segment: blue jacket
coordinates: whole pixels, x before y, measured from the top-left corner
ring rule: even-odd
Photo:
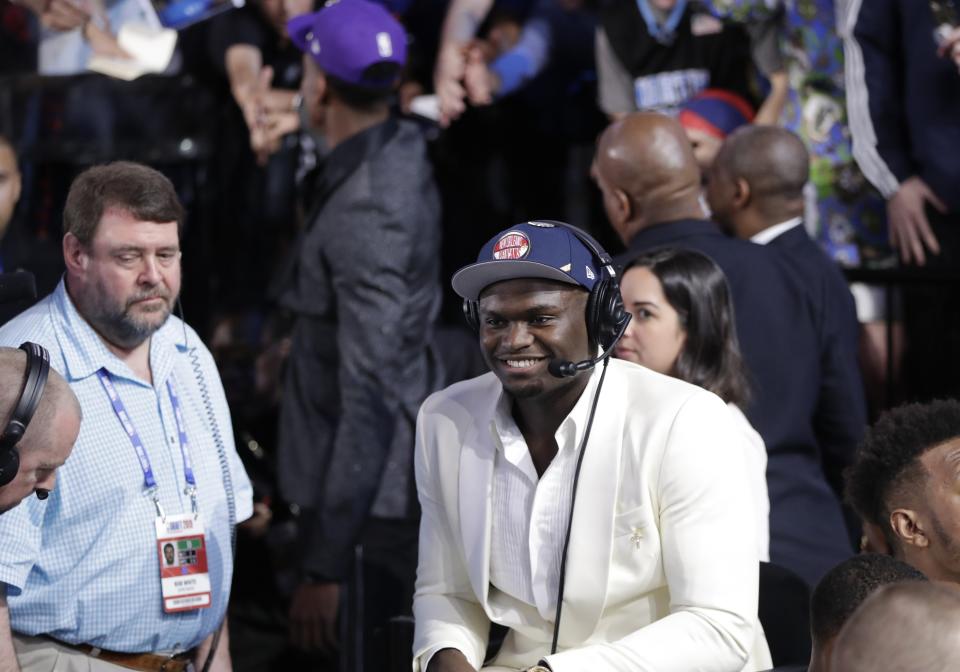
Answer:
[[[960,213],[960,155],[956,150],[960,145],[960,76],[952,59],[938,57],[934,37],[935,23],[928,3],[915,0],[853,0],[845,33],[847,101],[854,155],[862,171],[887,199],[893,196],[903,181],[914,175],[920,176],[954,213]]]
[[[814,426],[828,479],[837,492],[843,492],[842,470],[849,465],[853,449],[861,440],[867,421],[867,411],[862,379],[858,363],[859,326],[855,303],[846,281],[838,267],[809,236],[801,224],[777,236],[768,245],[778,253],[783,266],[808,293],[813,309],[814,322],[820,344],[821,369],[822,373],[819,398],[814,418]]]
[[[824,394],[835,384],[831,359],[824,356],[812,294],[775,252],[754,244],[724,236],[712,221],[684,220],[651,226],[637,234],[620,260],[627,262],[641,253],[657,248],[672,247],[697,250],[712,258],[727,276],[736,312],[736,325],[741,351],[750,373],[752,399],[746,415],[765,441],[768,454],[767,478],[770,501],[770,560],[796,572],[812,585],[834,565],[852,554],[838,495],[829,486],[825,473],[839,470],[849,462],[863,426],[863,416],[839,406],[841,395]],[[830,417],[834,422],[817,423],[820,416]]]

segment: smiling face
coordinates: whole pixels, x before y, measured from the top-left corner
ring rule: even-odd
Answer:
[[[633,316],[623,337],[616,346],[615,353],[617,357],[643,366],[666,375],[673,375],[675,366],[686,340],[686,333],[681,325],[678,313],[666,299],[660,281],[648,268],[636,266],[629,269],[623,274],[620,284],[625,309]]]
[[[81,314],[110,343],[123,348],[132,348],[142,343],[166,322],[180,289],[180,253],[177,222],[162,223],[139,221],[123,210],[109,209],[104,213],[89,246],[85,247],[70,233],[64,239],[64,250],[67,261],[70,293]]]
[[[585,319],[588,294],[584,289],[549,280],[516,279],[495,283],[484,290],[479,297],[480,340],[484,358],[507,392],[516,398],[525,399],[556,393],[578,383],[576,377],[564,379],[555,377],[548,372],[548,364],[551,359],[577,361],[589,358],[591,354]]]

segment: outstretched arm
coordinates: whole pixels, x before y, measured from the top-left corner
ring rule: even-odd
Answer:
[[[466,92],[463,83],[466,67],[466,50],[493,3],[493,0],[452,0],[448,9],[441,33],[441,40],[434,73],[434,88],[439,100],[441,123],[446,126],[464,113]]]

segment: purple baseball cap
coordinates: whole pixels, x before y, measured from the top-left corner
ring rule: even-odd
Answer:
[[[366,0],[329,0],[319,11],[294,17],[286,24],[291,39],[301,51],[310,55],[324,73],[350,84],[371,88],[389,87],[395,83],[398,75],[392,75],[385,80],[376,80],[363,76],[366,69],[379,63],[395,63],[399,68],[405,64],[407,47],[405,31],[398,21],[382,6]]]

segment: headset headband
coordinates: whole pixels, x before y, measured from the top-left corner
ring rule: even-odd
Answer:
[[[532,221],[553,225],[568,230],[582,242],[600,263],[600,265],[607,269],[609,277],[616,278],[616,270],[612,258],[600,245],[598,241],[585,231],[568,223],[556,220],[540,219]]]
[[[50,364],[48,351],[37,343],[25,342],[18,348],[25,351],[27,355],[27,362],[24,383],[19,397],[10,419],[0,438],[0,445],[4,448],[12,448],[23,436],[38,406],[48,377]]]

